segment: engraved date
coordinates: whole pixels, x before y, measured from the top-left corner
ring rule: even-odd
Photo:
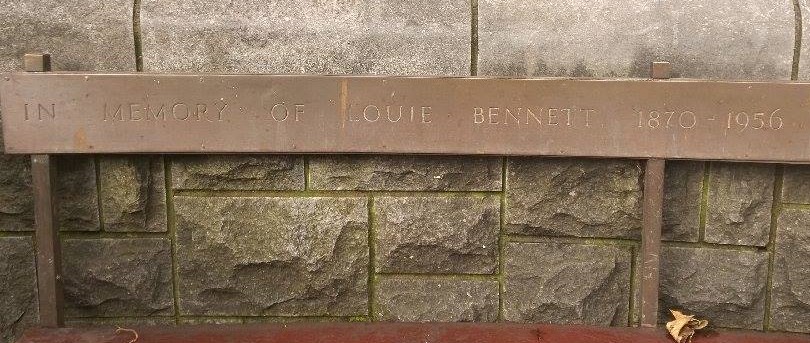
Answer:
[[[688,110],[636,110],[635,115],[637,122],[637,127],[651,129],[682,129],[687,130],[708,125],[715,123],[722,125],[722,116],[717,116],[713,114],[703,115],[705,114],[697,115],[694,111]],[[783,118],[780,114],[781,109],[777,108],[771,111],[746,111],[730,110],[725,117],[725,129],[740,132],[752,130],[779,130],[783,128],[784,124]]]

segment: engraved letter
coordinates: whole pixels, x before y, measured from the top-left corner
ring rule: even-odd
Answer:
[[[348,114],[348,121],[353,122],[358,122],[362,120],[359,118],[355,118],[352,116],[352,112],[347,110]]]
[[[287,107],[282,103],[278,103],[278,104],[273,105],[270,112],[272,117],[275,121],[280,122],[286,120],[289,114]],[[279,119],[276,115],[278,112],[279,114],[281,110],[283,110],[283,115],[284,116]],[[281,109],[277,111],[277,107],[280,107]]]
[[[542,125],[540,118],[537,117],[530,109],[531,108],[527,108],[526,121],[527,126],[529,123],[529,117],[531,116],[538,124]],[[540,110],[542,113],[542,108]]]
[[[488,112],[489,120],[489,124],[498,124],[498,122],[496,117],[498,116],[499,108],[497,107],[489,107]]]
[[[376,122],[380,117],[380,113],[378,108],[374,105],[368,105],[364,108],[363,112],[363,116],[366,120],[367,121],[372,122]],[[369,108],[373,108],[374,110],[373,115],[375,116],[370,118],[368,112],[369,114],[368,110]]]
[[[26,121],[29,120],[28,106],[27,102],[25,105],[24,103],[25,119]],[[106,103],[105,105],[105,110],[106,108]]]
[[[581,111],[585,111],[586,119],[586,127],[589,127],[590,123],[590,116],[591,112],[592,112],[596,111],[592,109],[581,109]]]
[[[559,124],[556,121],[557,114],[556,112],[559,110],[556,108],[549,108],[548,111],[548,119],[547,124],[549,125],[553,125],[555,126]],[[552,114],[552,110],[554,113],[555,114]]]
[[[186,120],[190,117],[190,112],[188,107],[189,106],[184,103],[174,103],[172,107],[172,115],[175,119],[180,120]],[[185,110],[185,116],[181,118],[179,117],[178,116],[178,112],[177,108],[182,105]]]
[[[431,110],[431,106],[422,106],[421,109],[422,109],[421,114],[422,112],[422,123],[430,123],[431,121],[428,117],[431,115],[430,110]]]
[[[520,119],[517,117],[520,116],[522,108],[520,106],[517,111],[517,115],[519,116],[516,116],[511,112],[509,108],[505,108],[506,112],[506,118],[504,122],[504,124],[508,124],[509,118],[512,117],[518,125],[519,123],[520,125]]]
[[[140,115],[141,111],[144,107],[139,104],[135,103],[131,103],[129,104],[130,116],[130,120],[133,121],[139,121],[143,119]]]
[[[156,120],[164,120],[164,122],[166,118],[165,113],[165,109],[164,104],[160,104],[160,108],[158,109],[157,113],[151,111],[149,104],[147,104],[146,109],[147,114],[146,119],[148,120],[152,120],[149,118],[153,118]]]
[[[572,125],[571,120],[571,109],[569,108],[565,108],[560,110],[561,112],[565,112],[566,118],[566,126],[570,126]]]
[[[300,119],[300,114],[301,116],[304,112],[304,104],[296,104],[294,105],[295,109],[295,120],[297,123]]]
[[[202,119],[200,118],[203,117],[208,121],[210,122],[213,120],[208,119],[207,112],[207,105],[198,103],[197,105],[196,103],[196,116],[198,121]]]
[[[51,108],[50,112],[44,105],[38,104],[38,119],[42,121],[42,115],[44,111],[49,117],[50,115],[51,119],[55,119],[55,104],[51,104]]]
[[[387,105],[386,108],[386,112],[388,121],[393,123],[396,122],[397,122],[401,119],[402,115],[402,107],[404,106],[399,106],[399,111],[398,116],[395,121],[391,116],[390,105]]]
[[[485,118],[483,114],[483,108],[479,107],[474,107],[474,114],[473,112],[474,119],[474,123],[476,124],[480,124],[484,122]]]
[[[218,121],[222,121],[224,116],[225,111],[228,106],[228,104],[223,101],[219,101],[222,103],[222,107],[220,108],[218,108],[218,114],[217,118]],[[215,107],[217,106],[215,101]]]
[[[111,114],[108,110],[108,106],[106,102],[104,105],[104,121],[108,121],[108,116],[111,120],[116,118],[116,116],[119,120],[123,121],[123,116],[121,112],[121,107],[120,103],[115,109],[115,112]]]

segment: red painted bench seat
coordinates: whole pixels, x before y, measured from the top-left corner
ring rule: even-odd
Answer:
[[[401,342],[424,343],[623,343],[670,343],[674,342],[663,329],[652,329],[617,327],[601,327],[570,325],[484,323],[294,323],[290,324],[206,325],[174,326],[147,326],[131,327],[139,334],[136,343],[349,343],[397,343]],[[117,332],[114,326],[96,326],[84,328],[35,328],[25,332],[19,343],[129,343],[135,336],[130,332]],[[810,343],[810,335],[779,333],[765,333],[753,331],[722,331],[700,330],[694,338],[693,343]]]

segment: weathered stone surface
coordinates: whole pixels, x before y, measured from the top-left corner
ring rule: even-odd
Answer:
[[[199,317],[185,318],[181,317],[179,325],[206,325],[211,324],[218,325],[222,325],[243,324],[244,322],[243,317]]]
[[[666,240],[695,242],[699,240],[700,212],[704,172],[704,162],[688,161],[667,161],[666,163],[662,237]]]
[[[70,317],[110,317],[155,315],[166,316],[173,314],[171,251],[170,240],[161,238],[105,238],[103,239],[66,239],[63,244],[63,267],[66,313]]]
[[[743,328],[748,329],[762,329],[764,314],[765,288],[767,269],[767,253],[758,251],[699,248],[664,247],[662,251],[661,266],[659,317],[662,322],[671,317],[667,309],[679,309],[707,320],[715,327]]]
[[[800,56],[798,68],[798,80],[805,80],[810,79],[810,14],[808,11],[810,8],[810,1],[806,0],[798,0],[800,7],[802,23],[801,46]]]
[[[21,71],[23,66],[22,57],[25,53],[40,52],[51,53],[53,57],[52,62],[55,70],[77,71],[82,70],[94,71],[109,70],[135,70],[135,56],[133,35],[132,10],[133,2],[129,0],[94,0],[90,1],[72,0],[28,0],[24,1],[8,0],[0,0],[0,22],[5,23],[0,31],[0,71]]]
[[[269,2],[256,0],[239,2],[220,0],[203,3],[191,0],[145,0],[142,4],[142,23],[145,69],[153,70],[294,73],[468,75],[470,59],[470,3],[465,0],[451,0],[406,2],[379,0],[359,2],[304,2],[293,0]]]
[[[773,200],[774,166],[765,164],[719,163],[713,163],[710,169],[708,205],[705,232],[705,241],[714,243],[764,246],[769,240],[771,209]]]
[[[177,252],[181,313],[187,315],[319,315],[346,316],[367,314],[368,262],[368,211],[366,198],[338,198],[176,197],[175,202],[177,233]]]
[[[810,166],[802,165],[789,165],[784,167],[783,181],[782,190],[782,202],[810,204]]]
[[[95,167],[93,158],[74,156],[62,156],[56,159],[57,167],[57,193],[60,209],[60,228],[64,230],[91,231],[99,229],[99,217]],[[33,230],[33,196],[31,188],[31,173],[30,156],[0,154],[0,231],[22,231]],[[2,134],[0,134],[0,148],[2,148]]]
[[[125,328],[133,326],[156,326],[154,325],[169,326],[174,325],[175,321],[174,317],[161,316],[163,317],[145,317],[103,318],[99,317],[89,318],[67,318],[65,321],[67,327],[97,327],[101,325],[113,327],[123,327]],[[123,336],[124,332],[119,334]]]
[[[641,168],[636,161],[620,160],[580,160],[564,158],[510,158],[508,165],[507,194],[505,220],[507,230],[512,233],[532,235],[640,238],[641,198]]]
[[[31,187],[30,156],[26,155],[10,155],[0,154],[0,231],[24,231],[33,229],[33,195]],[[2,131],[0,128],[0,153],[4,148]]]
[[[312,189],[335,190],[394,190],[405,191],[428,190],[457,191],[488,191],[501,189],[502,169],[501,159],[490,157],[454,156],[434,156],[339,155],[313,157],[310,162],[310,179]]]
[[[97,180],[94,157],[73,155],[61,155],[56,159],[57,167],[57,181],[56,192],[59,209],[59,215],[60,229],[64,231],[97,231],[100,227]]]
[[[176,189],[248,190],[300,190],[304,188],[304,173],[303,158],[297,156],[281,155],[190,155],[172,157],[171,169],[172,175],[172,186]]]
[[[362,316],[337,316],[321,317],[291,316],[250,316],[248,317],[242,317],[242,322],[245,324],[278,323],[287,323],[326,322],[366,322],[368,317]]]
[[[629,248],[610,246],[585,245],[554,243],[513,243],[508,244],[505,249],[503,303],[503,316],[507,321],[555,323],[568,324],[615,325],[626,326],[628,322],[631,256]]]
[[[32,239],[28,237],[5,237],[0,239],[0,293],[0,342],[12,342],[19,336],[26,327],[34,325],[38,320],[38,312],[36,286],[35,254]]]
[[[494,280],[427,279],[395,277],[381,277],[376,284],[375,297],[376,297],[375,320],[405,322],[493,322],[497,320],[499,303],[498,282]]]
[[[771,296],[770,317],[770,329],[779,330],[805,332],[810,332],[810,210],[792,209],[783,209],[778,219],[778,224],[776,232],[775,257],[773,265],[773,280]]]
[[[165,172],[162,156],[105,156],[100,159],[100,172],[102,215],[105,231],[138,231],[157,232],[166,231],[166,193]]]
[[[374,200],[375,221],[374,226],[376,237],[375,255],[377,271],[395,273],[473,273],[486,274],[493,273],[497,267],[499,220],[499,196],[476,197],[438,196],[432,197],[381,197]]]
[[[481,75],[582,76],[608,77],[615,76],[648,77],[649,63],[658,60],[671,61],[675,77],[770,79],[789,79],[794,43],[794,12],[791,0],[724,0],[708,2],[697,0],[656,1],[604,1],[572,0],[550,1],[512,0],[480,0],[479,5],[479,67]]]
[[[107,1],[84,1],[28,0],[24,1],[0,0],[0,23],[14,23],[5,25],[0,30],[0,72],[21,71],[23,67],[22,56],[26,53],[40,52],[53,54],[52,62],[54,70],[87,70],[92,71],[135,70],[135,62],[132,23],[132,1],[117,0]],[[0,230],[20,231],[33,229],[33,202],[30,187],[30,166],[29,157],[0,155]],[[71,179],[66,182],[87,181],[74,187],[60,187],[64,204],[61,210],[62,228],[70,230],[94,230],[98,228],[98,210],[89,207],[90,196],[84,186],[91,186],[90,175],[73,175],[79,179]],[[95,194],[95,171],[92,175],[92,187]],[[103,42],[103,44],[87,44],[87,42]],[[66,173],[65,168],[60,168],[60,172]],[[59,161],[75,158],[67,157]],[[91,218],[94,211],[96,219]]]

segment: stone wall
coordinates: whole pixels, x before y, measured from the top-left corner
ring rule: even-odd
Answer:
[[[241,155],[237,156],[65,156],[58,159],[68,323],[142,323],[173,324],[296,321],[495,321],[581,323],[627,326],[637,322],[642,169],[639,161],[553,158]],[[23,52],[52,52],[55,70],[179,72],[326,73],[428,75],[646,77],[651,60],[670,60],[676,77],[771,80],[806,79],[810,73],[810,53],[801,19],[810,17],[806,0],[630,1],[600,0],[420,0],[214,1],[170,0],[0,0],[0,72],[20,70]],[[660,308],[680,308],[709,319],[714,327],[810,332],[810,167],[673,161],[668,162]],[[0,276],[0,331],[6,343],[37,320],[30,166],[26,156],[0,156]]]

